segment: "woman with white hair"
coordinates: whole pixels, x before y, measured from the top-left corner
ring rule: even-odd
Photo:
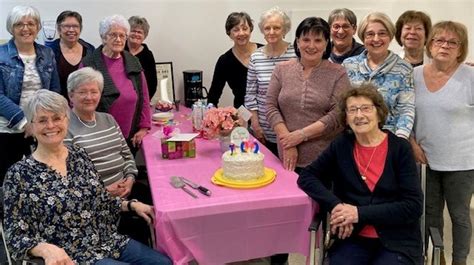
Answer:
[[[31,256],[43,257],[46,265],[55,264],[71,265],[79,263],[90,264],[142,264],[167,265],[172,263],[168,257],[144,245],[117,232],[117,221],[119,212],[133,211],[151,224],[155,216],[153,207],[135,200],[128,200],[111,196],[99,178],[99,174],[84,149],[76,145],[68,147],[63,143],[70,119],[68,101],[59,94],[43,89],[35,92],[25,109],[27,120],[32,132],[38,143],[37,149],[29,156],[14,164],[6,174],[4,186],[4,205],[6,214],[4,222],[6,241],[13,258],[16,260]]]
[[[53,51],[46,47],[34,42],[41,28],[41,19],[38,10],[30,6],[15,6],[8,14],[6,24],[7,30],[12,36],[10,41],[0,46],[0,147],[0,187],[7,170],[12,164],[20,160],[23,156],[31,153],[30,148],[32,141],[31,137],[24,139],[29,134],[25,132],[26,119],[23,110],[35,91],[41,89],[48,89],[56,92],[60,91],[59,78]]]
[[[134,159],[118,125],[112,115],[102,112],[97,112],[96,108],[100,100],[104,81],[101,73],[89,67],[84,67],[70,74],[68,80],[68,90],[70,101],[73,107],[71,112],[68,133],[64,141],[68,145],[78,145],[85,149],[93,162],[108,192],[113,196],[128,199],[137,199],[148,204],[152,204],[151,194],[148,185],[135,181],[138,171]],[[129,213],[122,213],[119,225],[119,231],[145,244],[149,244],[150,232],[148,225],[142,220]]]
[[[389,109],[389,113],[384,128],[389,130],[398,136],[407,139],[411,133],[414,122],[415,110],[415,96],[412,66],[393,52],[389,50],[389,46],[395,35],[395,26],[386,14],[379,12],[372,12],[364,18],[358,28],[358,36],[363,41],[366,51],[357,56],[347,58],[342,64],[346,69],[352,85],[357,87],[366,82],[374,84],[384,99]]]
[[[104,88],[97,110],[110,113],[116,119],[131,150],[135,154],[139,147],[143,138],[151,127],[151,115],[149,105],[149,99],[147,83],[142,66],[137,58],[124,50],[130,27],[128,22],[122,15],[113,15],[103,19],[100,23],[99,31],[103,44],[97,48],[94,52],[83,59],[83,66],[89,66],[101,72],[104,78]]]
[[[251,128],[254,136],[276,155],[278,155],[276,135],[266,118],[266,94],[273,70],[276,64],[280,62],[287,61],[292,58],[297,58],[294,48],[292,44],[284,40],[285,35],[290,31],[291,25],[290,19],[286,13],[277,7],[275,7],[264,12],[261,16],[258,25],[260,30],[264,35],[267,44],[259,48],[251,55],[248,67],[246,92],[245,99],[245,106],[252,112],[251,123]]]

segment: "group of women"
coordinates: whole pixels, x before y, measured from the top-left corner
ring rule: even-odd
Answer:
[[[315,17],[306,18],[298,25],[293,43],[284,40],[291,27],[291,22],[287,14],[277,7],[262,13],[258,26],[266,41],[265,46],[250,41],[253,23],[249,15],[243,12],[229,14],[225,25],[226,33],[234,42],[233,47],[218,59],[208,100],[217,105],[226,81],[235,95],[234,106],[245,105],[253,114],[250,125],[254,136],[280,157],[285,168],[299,173],[298,185],[330,213],[331,230],[339,239],[330,251],[330,264],[422,264],[422,250],[419,222],[422,206],[421,192],[415,161],[428,165],[426,197],[426,224],[442,229],[445,200],[453,223],[453,265],[466,264],[472,232],[469,209],[473,189],[474,149],[474,69],[463,63],[467,57],[468,39],[466,27],[457,22],[443,21],[432,26],[429,16],[419,11],[406,11],[394,25],[388,16],[379,12],[369,13],[358,26],[355,14],[347,9],[336,9],[330,13],[328,21]],[[16,259],[26,254],[42,256],[48,262],[90,261],[106,264],[114,259],[131,263],[135,258],[156,259],[162,265],[170,262],[166,256],[117,234],[116,220],[118,211],[134,211],[149,221],[153,218],[153,209],[147,204],[127,199],[133,188],[136,169],[130,159],[150,127],[149,98],[156,88],[153,54],[143,42],[150,31],[145,18],[133,17],[128,21],[118,14],[101,20],[99,32],[103,44],[96,48],[79,38],[83,20],[77,12],[65,11],[58,16],[57,23],[60,39],[51,44],[54,52],[34,41],[42,25],[38,11],[31,7],[17,6],[9,13],[6,25],[13,38],[0,48],[1,77],[0,92],[0,171],[2,179],[9,166],[20,160],[7,172],[4,187],[6,215],[5,224],[7,239]],[[91,148],[84,136],[109,131],[104,137],[112,137],[119,165],[116,172],[107,172],[96,166],[86,153]],[[404,47],[399,56],[387,48],[394,37]],[[287,254],[272,256],[272,264],[286,263]],[[68,142],[83,143],[84,149],[63,144],[68,133]],[[364,45],[357,43],[353,37],[356,32]],[[66,97],[74,107],[70,114]],[[30,156],[34,137],[37,145]]]
[[[472,233],[470,214],[470,203],[473,191],[474,159],[474,133],[472,129],[474,110],[474,69],[464,63],[467,55],[468,41],[466,26],[456,22],[442,21],[432,26],[430,17],[425,13],[411,10],[403,13],[394,25],[386,14],[379,12],[369,13],[358,26],[354,12],[344,8],[331,11],[328,24],[324,19],[313,17],[307,18],[298,25],[293,45],[283,40],[290,26],[287,15],[276,7],[262,14],[259,25],[267,43],[258,49],[250,40],[252,20],[243,12],[239,22],[233,21],[234,29],[226,27],[227,32],[241,32],[230,36],[235,46],[219,59],[210,91],[211,101],[216,105],[227,80],[235,96],[234,106],[239,107],[244,96],[244,105],[253,112],[251,127],[253,134],[281,159],[284,167],[301,174],[297,184],[331,214],[331,229],[340,239],[330,250],[331,264],[422,264],[422,249],[419,222],[422,206],[420,184],[415,162],[427,164],[426,211],[426,225],[443,231],[443,209],[446,201],[453,224],[453,264],[466,264]],[[389,50],[389,46],[394,37],[403,49],[398,54]],[[241,58],[244,54],[235,52],[236,47],[246,47],[247,61]],[[223,63],[223,56],[235,58],[232,65]],[[235,64],[247,71],[231,72]],[[234,81],[239,74],[240,82],[233,82],[225,77],[231,74]],[[364,45],[357,43],[353,37],[356,32]],[[238,25],[251,25],[243,32]]]
[[[82,18],[77,12],[65,11],[58,16],[57,23],[60,39],[50,44],[53,50],[34,42],[42,24],[39,13],[34,7],[16,6],[9,12],[6,25],[13,38],[6,44],[0,47],[1,76],[0,81],[0,113],[1,175],[3,187],[5,217],[4,222],[6,240],[12,256],[16,260],[31,256],[41,256],[47,264],[73,264],[78,263],[111,264],[172,264],[171,260],[165,255],[139,242],[118,233],[119,212],[133,212],[144,219],[146,231],[154,218],[153,207],[138,200],[134,193],[142,196],[141,200],[150,203],[151,199],[142,198],[145,191],[137,192],[136,174],[137,170],[130,148],[137,148],[150,127],[150,114],[147,81],[139,59],[124,50],[130,29],[129,22],[120,16],[110,16],[101,21],[99,31],[103,44],[96,49],[79,38],[82,27]],[[151,53],[145,46],[139,47],[148,32],[147,21],[139,17],[132,17],[134,36],[129,47],[136,56],[142,52]],[[101,135],[99,152],[91,145],[89,135]],[[96,108],[109,113],[96,112]]]

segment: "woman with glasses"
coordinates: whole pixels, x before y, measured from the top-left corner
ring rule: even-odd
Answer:
[[[27,123],[23,110],[26,105],[36,90],[47,89],[60,93],[60,84],[54,54],[51,49],[36,43],[35,41],[41,28],[41,19],[38,10],[30,6],[15,6],[8,14],[6,22],[7,30],[12,36],[10,41],[0,46],[0,152],[0,187],[7,170],[11,165],[30,153],[30,146],[33,141],[25,127]]]
[[[146,18],[138,16],[133,16],[128,19],[130,26],[130,35],[127,41],[127,45],[125,46],[125,50],[130,52],[130,53],[138,58],[143,69],[147,82],[148,90],[148,94],[151,99],[156,92],[158,80],[157,79],[156,64],[154,56],[152,52],[144,42],[148,35],[150,28],[150,26]]]
[[[89,66],[101,72],[104,78],[104,86],[102,94],[97,110],[103,112],[109,113],[115,118],[121,129],[133,154],[135,154],[140,146],[143,138],[151,127],[151,111],[149,105],[149,96],[147,83],[142,66],[137,58],[124,49],[126,44],[130,27],[129,23],[122,15],[113,15],[103,19],[100,23],[99,33],[103,43],[89,55],[83,59],[82,66]]]
[[[92,53],[94,46],[79,38],[82,30],[82,17],[78,12],[66,10],[60,13],[56,20],[56,26],[59,33],[59,38],[46,45],[53,49],[58,67],[58,69],[61,87],[61,94],[68,100],[67,85],[67,79],[70,73],[78,69],[81,62],[82,58]]]
[[[416,165],[410,145],[407,141],[396,136],[388,130],[383,129],[389,110],[386,106],[382,97],[374,85],[366,83],[343,94],[339,102],[339,121],[349,127],[347,131],[337,137],[322,154],[299,174],[298,186],[320,205],[321,209],[330,213],[330,231],[337,238],[328,252],[329,264],[334,265],[423,265],[420,223],[423,199]]]
[[[416,92],[416,117],[412,145],[417,161],[427,165],[426,190],[426,227],[437,227],[442,234],[443,228],[443,210],[446,203],[452,222],[453,253],[452,257],[453,265],[465,265],[470,249],[470,243],[472,239],[472,221],[470,217],[470,204],[474,187],[474,68],[463,63],[468,55],[468,33],[466,27],[460,23],[449,21],[442,21],[434,25],[428,39],[427,46],[427,54],[432,59],[430,63],[417,67],[414,72]]]
[[[357,56],[344,60],[343,65],[346,69],[352,84],[356,87],[366,82],[374,84],[383,97],[389,109],[389,113],[384,127],[400,137],[408,139],[413,126],[415,110],[415,96],[413,84],[413,71],[412,66],[388,49],[391,41],[395,33],[395,27],[387,15],[379,12],[374,12],[367,15],[363,20],[359,26],[358,31],[359,38],[363,40],[366,51]]]
[[[97,264],[144,264],[167,265],[172,263],[168,257],[144,245],[117,232],[117,221],[120,212],[134,211],[151,225],[154,217],[153,207],[135,200],[129,200],[111,196],[100,179],[98,173],[86,151],[77,145],[67,147],[63,142],[67,133],[70,117],[68,104],[65,98],[58,94],[47,90],[40,90],[33,93],[33,97],[26,106],[25,113],[33,134],[39,143],[33,154],[14,164],[7,173],[4,185],[5,198],[4,202],[6,214],[4,222],[6,241],[14,260],[32,256],[42,257],[46,264]]]
[[[332,46],[329,61],[336,63],[341,64],[346,58],[358,55],[365,50],[364,46],[356,41],[353,36],[355,35],[357,28],[357,18],[355,14],[350,10],[346,8],[332,10],[329,15],[328,22],[330,26],[331,30],[331,34]]]

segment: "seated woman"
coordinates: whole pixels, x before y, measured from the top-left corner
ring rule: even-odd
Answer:
[[[422,213],[422,194],[413,153],[407,140],[397,137],[389,130],[382,130],[388,111],[383,99],[372,84],[365,84],[357,89],[352,89],[344,93],[339,103],[341,123],[349,126],[350,130],[341,135],[310,165],[300,173],[298,184],[311,198],[318,202],[323,210],[330,212],[331,232],[339,237],[329,251],[330,264],[358,265],[383,264],[422,264],[422,244],[419,218]]]
[[[85,67],[74,72],[68,77],[68,89],[70,101],[73,106],[70,117],[70,122],[67,135],[64,141],[67,145],[78,145],[86,150],[106,187],[112,196],[117,196],[121,198],[137,199],[148,204],[152,203],[149,187],[141,182],[134,182],[138,172],[134,159],[119,127],[114,118],[110,114],[95,111],[100,99],[103,87],[103,77],[101,73],[89,67]],[[136,220],[135,215],[128,213],[122,213],[119,225],[119,231],[145,244],[149,244],[150,232],[148,225],[141,219]]]
[[[110,196],[100,179],[98,173],[86,152],[76,145],[69,147],[63,144],[69,121],[68,103],[62,95],[46,90],[38,90],[33,95],[25,110],[29,128],[39,144],[32,155],[24,158],[12,166],[7,173],[4,184],[4,207],[6,213],[4,223],[7,244],[14,259],[20,259],[30,255],[44,258],[46,264],[72,264],[76,262],[102,264],[124,264],[120,262],[139,264],[172,264],[171,260],[164,255],[135,241],[117,233],[116,223],[119,211],[134,211],[150,223],[154,220],[154,212],[152,207],[135,200],[128,201],[120,198]]]

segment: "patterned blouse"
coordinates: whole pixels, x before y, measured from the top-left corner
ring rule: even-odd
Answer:
[[[99,179],[98,174],[86,152],[81,147],[73,146],[68,148],[69,154],[66,161],[68,175],[64,177],[54,170],[30,156],[14,164],[7,173],[4,184],[4,201],[5,213],[4,224],[8,246],[14,259],[20,259],[28,256],[28,251],[39,243],[44,242],[56,245],[64,249],[69,256],[76,262],[92,263],[102,258],[117,258],[128,242],[128,238],[117,233],[117,223],[121,206],[121,199],[110,197],[103,184]]]

